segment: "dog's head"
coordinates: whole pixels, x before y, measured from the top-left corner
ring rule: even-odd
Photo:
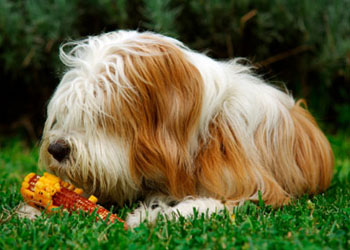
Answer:
[[[192,170],[192,160],[198,143],[197,136],[202,106],[203,92],[203,84],[201,74],[191,61],[191,52],[177,40],[151,33],[140,33],[132,31],[119,31],[105,34],[80,41],[67,43],[61,49],[60,58],[68,68],[48,105],[47,115],[40,154],[41,162],[56,175],[65,178],[89,192],[99,195],[102,200],[107,199],[121,203],[128,200],[132,200],[145,188],[172,190],[172,194],[181,196],[194,190],[194,183],[189,174]]]

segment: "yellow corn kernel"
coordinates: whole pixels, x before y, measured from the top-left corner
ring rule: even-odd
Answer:
[[[35,200],[34,197],[34,193],[32,192],[27,189],[23,190],[21,190],[22,196],[23,196],[23,200],[24,200],[30,205],[32,205],[34,200]]]
[[[83,190],[79,188],[75,188],[74,191],[75,193],[81,195],[83,192]]]
[[[24,182],[28,182],[27,183],[29,182],[31,178],[35,176],[35,173],[30,173],[24,178]]]
[[[22,196],[23,194],[24,199],[29,200],[33,200],[34,198],[34,193],[27,189],[23,189],[25,190],[21,190],[22,192]]]
[[[35,195],[38,196],[42,196],[43,195],[43,191],[42,188],[41,188],[37,186],[35,186],[34,191]]]
[[[61,187],[59,183],[55,183],[53,187],[54,187],[55,191],[57,192],[61,190]]]
[[[56,193],[56,189],[53,187],[47,187],[46,190],[47,193],[51,195],[50,196],[54,195]]]
[[[45,178],[46,176],[47,180],[52,180],[54,182],[59,182],[60,179],[58,179],[60,178],[49,173],[45,172],[44,175]]]
[[[51,201],[52,200],[42,198],[38,198],[37,200],[36,198],[36,204],[37,204],[43,207],[47,207]]]
[[[61,186],[67,188],[70,184],[61,180],[60,183]]]
[[[52,198],[50,194],[51,193],[45,192],[44,191],[43,196],[44,198],[49,199],[51,200]]]
[[[99,200],[93,195],[92,195],[87,199],[90,201],[94,203],[95,203]]]
[[[31,197],[35,194],[33,192],[27,189],[25,189],[24,192],[25,196],[28,197],[33,198]]]
[[[44,185],[44,181],[40,178],[35,185],[35,189],[41,189],[39,190],[43,189]]]
[[[27,182],[23,182],[21,186],[21,187],[26,189],[27,188],[29,187],[29,183]]]

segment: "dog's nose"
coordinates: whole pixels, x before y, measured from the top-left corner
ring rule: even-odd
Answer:
[[[59,162],[60,162],[67,157],[70,151],[69,145],[64,141],[63,140],[59,140],[51,144],[50,142],[50,144],[48,148],[48,152]]]

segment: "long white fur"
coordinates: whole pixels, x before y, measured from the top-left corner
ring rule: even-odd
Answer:
[[[43,140],[43,146],[63,138],[68,142],[72,150],[69,160],[62,163],[57,162],[53,158],[42,153],[42,162],[54,173],[71,181],[81,186],[92,193],[98,189],[103,198],[115,202],[134,201],[142,190],[138,190],[132,180],[128,165],[128,144],[108,134],[103,127],[98,129],[95,125],[102,121],[107,113],[104,109],[104,103],[111,100],[114,94],[128,101],[132,102],[124,89],[133,89],[124,73],[122,57],[118,56],[118,50],[134,54],[141,53],[133,49],[139,44],[151,44],[153,41],[142,39],[137,31],[118,31],[91,37],[81,41],[68,43],[61,48],[60,57],[63,63],[69,68],[58,87],[49,104],[47,113],[48,117],[45,126]],[[260,162],[259,155],[254,142],[254,132],[262,122],[266,124],[265,128],[268,136],[272,134],[277,123],[281,118],[293,129],[292,120],[286,113],[294,104],[293,98],[287,94],[267,84],[262,80],[251,73],[249,67],[239,64],[237,60],[222,62],[211,59],[205,55],[190,50],[177,40],[149,32],[150,36],[156,36],[179,47],[190,61],[199,71],[204,82],[204,94],[199,126],[193,141],[189,142],[192,153],[196,153],[199,138],[210,138],[209,129],[209,123],[219,112],[231,124],[240,141],[245,142],[243,146],[248,155],[252,156],[253,161]],[[196,199],[187,199],[173,207],[159,200],[157,208],[153,209],[151,205],[143,205],[127,218],[129,226],[137,226],[140,221],[146,219],[154,221],[157,217],[158,212],[169,215],[176,211],[185,216],[190,216],[193,212],[193,207],[197,208],[201,213],[218,211],[225,208],[219,200],[204,197]],[[108,73],[112,82],[98,74],[103,70]],[[264,190],[264,184],[258,173],[256,179],[260,179],[260,189]],[[117,94],[115,91],[111,84],[116,84]],[[93,176],[92,183],[88,176]],[[100,183],[93,182],[96,178]]]

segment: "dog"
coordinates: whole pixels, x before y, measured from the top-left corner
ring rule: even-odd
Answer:
[[[251,67],[237,59],[226,61],[215,60],[202,53],[191,50],[178,40],[152,32],[118,31],[89,37],[83,40],[65,43],[60,49],[60,59],[68,67],[48,104],[47,115],[40,151],[40,162],[50,172],[99,197],[100,201],[122,205],[142,200],[139,207],[129,214],[126,219],[129,226],[134,227],[144,220],[155,222],[158,214],[177,217],[193,215],[195,209],[200,213],[211,213],[241,205],[246,201],[258,201],[260,196],[271,207],[279,207],[290,203],[292,199],[305,194],[315,194],[325,191],[330,185],[333,167],[333,154],[329,143],[312,116],[303,105],[303,101],[295,101],[287,91],[270,85],[254,74]]]

